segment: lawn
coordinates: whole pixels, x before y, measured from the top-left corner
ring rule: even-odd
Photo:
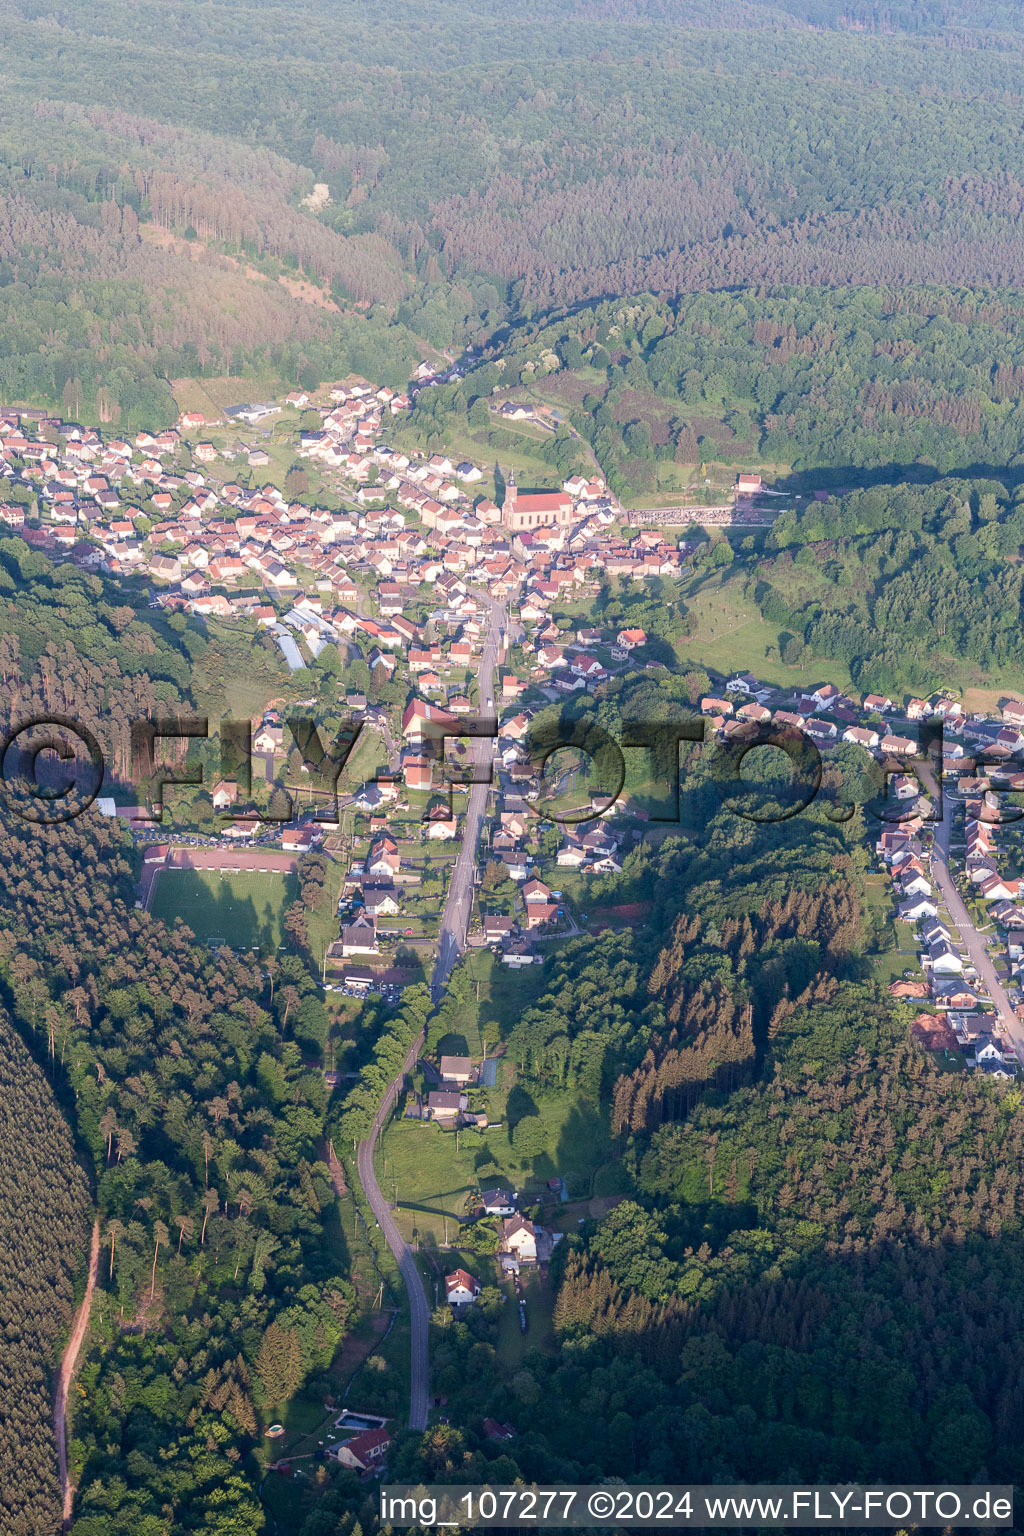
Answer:
[[[778,644],[778,627],[762,620],[755,605],[742,597],[736,585],[727,580],[720,585],[702,580],[699,589],[687,599],[692,637],[676,639],[675,648],[682,669],[698,664],[728,676],[738,671],[749,670],[766,683],[795,690],[827,681],[846,691],[852,686],[848,667],[841,661],[808,656],[799,665],[787,665],[777,658],[768,660],[765,649]]]
[[[521,1330],[518,1300],[511,1282],[503,1287],[508,1297],[499,1319],[498,1356],[509,1371],[518,1369],[528,1351],[538,1349],[548,1352],[553,1351],[555,1343],[553,1320],[555,1292],[549,1277],[536,1270],[525,1269],[521,1272],[522,1298],[525,1302],[527,1329],[525,1333]]]
[[[469,951],[464,964],[474,988],[460,1016],[460,1030],[466,1038],[469,1054],[482,1055],[482,1033],[490,1022],[497,1023],[502,1038],[509,1033],[518,1020],[523,1010],[533,1005],[546,988],[546,967],[541,965],[514,972],[487,949]],[[554,888],[563,888],[553,875]],[[572,872],[557,870],[559,877]]]
[[[561,482],[557,469],[543,460],[534,450],[550,439],[550,434],[533,425],[527,433],[517,430],[523,423],[508,423],[493,416],[492,427],[520,440],[522,445],[494,446],[488,440],[490,430],[457,430],[447,423],[444,433],[445,450],[454,462],[465,458],[478,465],[484,473],[484,478],[472,487],[473,495],[495,496],[493,465],[497,460],[504,475],[512,468],[522,489],[554,488]]]
[[[235,949],[255,947],[265,950],[279,948],[283,938],[282,918],[285,906],[296,897],[297,883],[294,875],[168,869],[161,872],[156,881],[151,907],[152,915],[169,923],[179,916],[201,941],[223,943]]]
[[[366,782],[375,777],[378,769],[387,770],[387,753],[384,741],[380,732],[368,726],[364,726],[338,780],[338,792],[342,795],[355,792]]]
[[[511,1145],[507,1123],[484,1132],[462,1131],[457,1148],[455,1134],[418,1120],[391,1120],[379,1144],[376,1161],[377,1176],[385,1198],[399,1202],[395,1220],[406,1239],[442,1244],[456,1241],[457,1221],[466,1215],[474,1194],[497,1179],[524,1193],[527,1201],[546,1195],[546,1181],[556,1173],[571,1175],[589,1193],[599,1172],[612,1160],[607,1111],[563,1094],[533,1099],[518,1087],[507,1094],[500,1088],[488,1092],[489,1113],[514,1095],[518,1113],[537,1114],[543,1131],[543,1151],[522,1158]]]
[[[375,1166],[380,1189],[388,1201],[398,1198],[399,1208],[395,1213],[396,1222],[407,1240],[417,1237],[421,1242],[428,1238],[440,1247],[445,1241],[447,1217],[447,1241],[455,1241],[459,1219],[466,1215],[470,1197],[480,1184],[475,1167],[481,1156],[481,1138],[462,1134],[457,1152],[455,1135],[421,1122],[392,1121],[378,1144]],[[491,1158],[485,1155],[484,1164],[490,1166]]]

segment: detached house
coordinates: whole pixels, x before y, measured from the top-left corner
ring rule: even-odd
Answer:
[[[521,1263],[534,1263],[537,1257],[536,1233],[532,1222],[518,1214],[502,1222],[502,1248],[504,1252],[511,1254]]]
[[[462,1306],[470,1304],[477,1298],[481,1289],[479,1281],[466,1270],[459,1268],[445,1276],[446,1300],[450,1306]]]
[[[333,1453],[340,1464],[361,1472],[369,1471],[382,1462],[390,1446],[391,1438],[387,1430],[381,1426],[363,1432],[338,1447]]]
[[[355,922],[342,928],[340,938],[342,959],[359,954],[376,954],[378,950],[375,919],[368,917],[360,917]]]
[[[929,945],[926,962],[933,975],[960,975],[963,971],[963,961],[948,941],[940,940]]]
[[[460,1115],[468,1106],[468,1100],[466,1096],[457,1092],[434,1090],[427,1095],[427,1111],[430,1118],[442,1124],[455,1125]]]
[[[497,1189],[481,1191],[481,1204],[486,1215],[503,1217],[512,1217],[516,1211],[516,1197],[505,1190]]]
[[[442,1055],[439,1064],[439,1070],[442,1081],[446,1084],[454,1084],[461,1088],[470,1082],[474,1075],[474,1071],[472,1061],[470,1057]]]

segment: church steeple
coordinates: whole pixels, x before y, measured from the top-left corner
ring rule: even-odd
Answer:
[[[509,529],[512,525],[512,516],[515,510],[517,498],[517,491],[514,472],[514,467],[510,467],[509,473],[506,482],[502,510],[502,524]]]

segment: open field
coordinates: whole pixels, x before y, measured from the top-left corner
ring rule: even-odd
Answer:
[[[233,948],[255,947],[276,949],[283,940],[282,918],[285,907],[296,896],[297,884],[295,875],[285,875],[168,868],[158,875],[150,908],[152,915],[169,923],[179,916],[203,942],[223,942]]]
[[[489,1113],[498,1115],[500,1106],[516,1098],[517,1114],[537,1114],[543,1131],[543,1151],[521,1158],[511,1143],[507,1124],[482,1132],[462,1131],[457,1150],[455,1134],[422,1121],[392,1120],[378,1145],[376,1168],[382,1191],[388,1200],[397,1199],[396,1222],[406,1238],[444,1243],[446,1218],[448,1241],[455,1241],[456,1222],[467,1213],[473,1193],[497,1179],[539,1198],[547,1181],[557,1173],[571,1176],[589,1192],[596,1176],[612,1158],[607,1110],[561,1095],[532,1101],[517,1087],[508,1096],[500,1089],[488,1091]]]
[[[525,423],[507,423],[494,417],[493,428],[516,438],[515,445],[496,447],[488,443],[488,432],[483,429],[458,431],[447,425],[445,433],[446,451],[453,461],[464,458],[475,462],[484,473],[484,478],[472,487],[474,496],[481,494],[493,499],[495,495],[493,468],[497,460],[504,475],[512,468],[522,489],[554,487],[560,483],[557,469],[541,458],[535,450],[551,436],[538,426],[530,426],[529,433],[519,430]]]
[[[531,1006],[546,988],[545,966],[532,966],[514,973],[487,949],[470,951],[464,964],[474,987],[460,1014],[460,1026],[469,1054],[476,1056],[483,1055],[482,1038],[496,1042],[510,1032],[523,1010]],[[559,876],[571,872],[559,870]]]
[[[985,713],[995,715],[999,714],[1001,702],[1007,698],[1009,688],[991,688],[969,687],[964,690],[962,698],[964,707],[968,712]]]
[[[770,660],[765,655],[767,647],[778,645],[778,628],[762,620],[755,606],[741,597],[739,590],[727,582],[720,585],[703,585],[688,602],[691,637],[678,639],[674,646],[681,666],[701,665],[728,675],[736,671],[751,670],[764,682],[795,689],[828,681],[845,690],[851,689],[850,669],[841,661],[808,656],[797,665],[787,665],[777,657]]]
[[[209,419],[218,419],[225,408],[245,401],[271,399],[279,393],[283,383],[277,374],[265,373],[244,379],[228,376],[205,379],[189,377],[172,380],[171,386],[175,401],[181,412],[201,412]]]

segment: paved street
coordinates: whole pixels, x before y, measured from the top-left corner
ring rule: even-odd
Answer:
[[[407,1053],[401,1072],[389,1086],[367,1138],[359,1145],[357,1163],[360,1180],[372,1211],[399,1266],[409,1297],[411,1325],[410,1429],[425,1429],[429,1410],[429,1307],[414,1254],[400,1233],[378,1185],[374,1169],[374,1149],[381,1130],[390,1113],[405,1075],[414,1067],[424,1037],[420,1036]],[[430,987],[435,1005],[441,1001],[450,972],[465,946],[472,906],[477,849],[487,804],[489,783],[471,785],[460,847],[449,885],[439,935],[439,950]],[[505,608],[500,604],[487,598],[490,617],[479,669],[480,713],[487,719],[493,712],[494,674],[505,622]],[[469,760],[481,770],[492,761],[492,739],[476,738],[469,743]]]
[[[409,1297],[411,1329],[410,1401],[409,1424],[411,1429],[426,1429],[428,1414],[429,1357],[428,1350],[429,1308],[415,1257],[401,1235],[376,1180],[373,1163],[376,1140],[385,1121],[391,1111],[404,1076],[413,1069],[423,1040],[421,1035],[411,1046],[403,1064],[402,1072],[390,1085],[375,1118],[370,1134],[359,1146],[357,1160],[359,1178],[373,1213],[397,1262]]]
[[[490,788],[489,781],[470,786],[461,843],[449,885],[439,938],[439,951],[431,986],[435,1003],[440,1001],[451,969],[464,949],[472,907],[477,851]],[[494,674],[505,623],[505,609],[500,603],[487,599],[489,606],[489,623],[483,646],[479,673],[480,715],[489,719],[494,713]],[[469,742],[468,758],[482,777],[493,762],[493,739],[476,737]]]
[[[945,901],[962,948],[966,951],[984,989],[992,1000],[1001,1021],[1004,1033],[1014,1043],[1019,1061],[1024,1062],[1024,1026],[1017,1017],[1004,988],[998,978],[993,961],[985,946],[985,937],[978,930],[956,888],[949,865],[950,855],[949,851],[952,826],[952,804],[946,795],[943,819],[934,825],[934,839],[931,860],[931,869],[936,883]]]

